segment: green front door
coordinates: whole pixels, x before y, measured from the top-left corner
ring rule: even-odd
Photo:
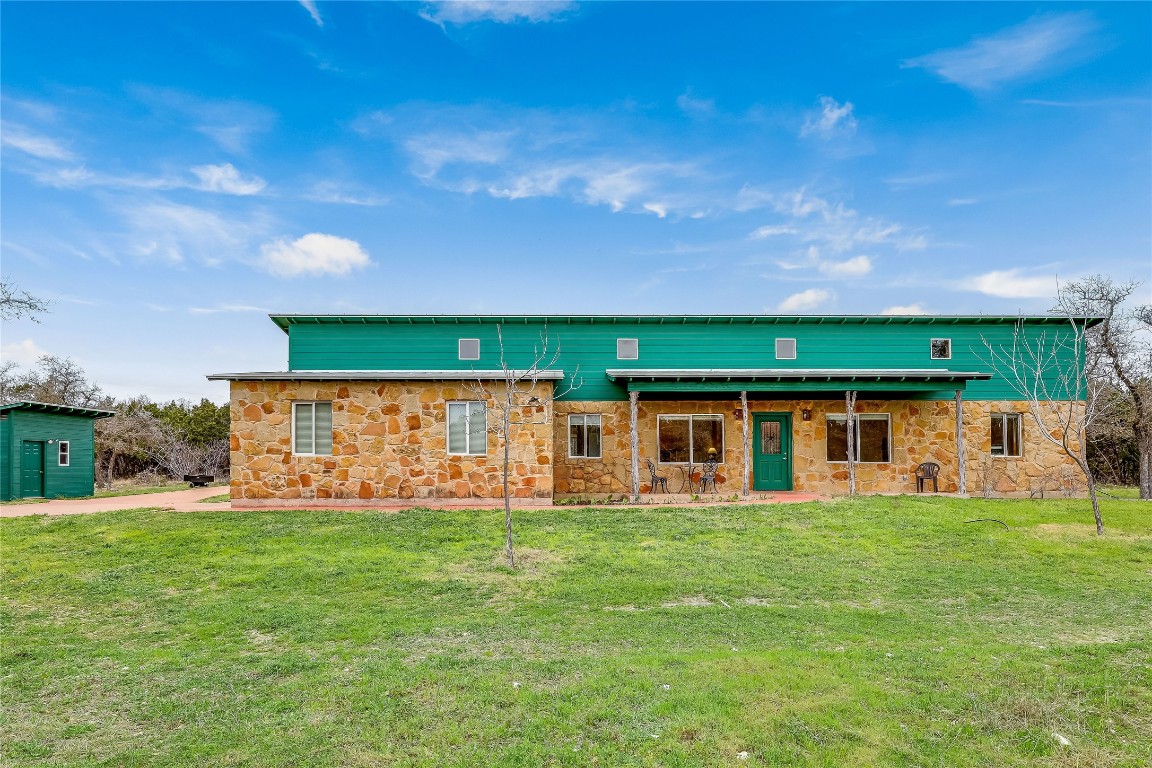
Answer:
[[[792,458],[791,454],[792,434],[792,418],[790,413],[753,413],[753,490],[792,490]]]
[[[44,443],[40,441],[23,441],[22,446],[21,469],[21,497],[27,498],[44,496]]]

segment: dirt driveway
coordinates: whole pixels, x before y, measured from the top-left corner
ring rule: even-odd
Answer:
[[[204,487],[178,491],[91,499],[59,500],[37,503],[5,505],[0,508],[0,517],[16,517],[38,515],[59,515],[82,514],[141,508],[162,508],[180,512],[199,511],[226,511],[231,509],[230,502],[214,503],[203,503],[199,500],[227,492],[227,487]]]

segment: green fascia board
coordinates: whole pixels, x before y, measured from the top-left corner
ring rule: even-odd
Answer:
[[[49,413],[63,415],[87,417],[96,419],[113,417],[117,413],[111,410],[79,407],[33,401],[17,401],[0,405],[0,413],[6,413],[15,410],[29,412]]]
[[[544,324],[567,325],[686,325],[690,324],[717,325],[753,324],[770,325],[811,324],[819,325],[872,324],[882,325],[903,324],[1014,324],[1020,322],[1031,324],[1065,324],[1071,321],[1083,323],[1089,327],[1103,321],[1102,317],[1090,316],[1032,315],[801,315],[469,315],[419,315],[269,314],[270,319],[286,333],[291,325],[356,325],[379,324],[413,325],[420,324],[463,325],[527,325]]]

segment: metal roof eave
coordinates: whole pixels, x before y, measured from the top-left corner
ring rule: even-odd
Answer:
[[[220,373],[207,375],[209,381],[441,381],[460,381],[475,380],[496,381],[503,380],[508,375],[523,379],[534,378],[541,381],[556,381],[564,379],[564,372],[560,370],[537,371],[533,377],[528,370],[508,370],[366,370],[349,371],[333,370],[314,370]]]
[[[114,417],[117,412],[112,410],[72,406],[34,401],[16,401],[0,405],[0,412],[6,412],[14,410],[22,410],[31,412],[50,413],[61,415],[79,416],[97,419]]]
[[[400,315],[370,314],[270,314],[269,318],[286,333],[291,325],[308,324],[406,324],[526,324],[542,321],[559,325],[592,324],[707,324],[716,323],[739,324],[822,324],[832,322],[843,324],[955,324],[963,322],[995,324],[1013,323],[1023,321],[1033,324],[1060,324],[1075,320],[1091,326],[1102,322],[1103,318],[1094,316],[1028,315],[704,315],[621,315],[599,314],[567,315],[446,315],[434,314]]]

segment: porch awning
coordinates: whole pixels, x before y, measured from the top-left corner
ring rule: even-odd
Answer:
[[[944,369],[617,369],[605,371],[611,380],[626,383],[629,391],[678,392],[728,392],[745,390],[761,392],[812,391],[842,391],[846,390],[895,392],[952,389],[964,389],[968,381],[991,379],[992,373],[975,371],[955,371]]]

